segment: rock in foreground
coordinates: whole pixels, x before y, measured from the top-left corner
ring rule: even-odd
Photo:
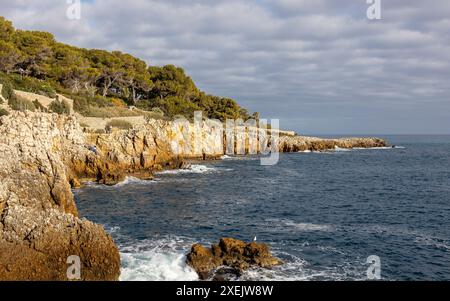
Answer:
[[[118,250],[109,234],[101,226],[79,218],[69,182],[71,169],[67,162],[80,157],[86,158],[91,153],[86,148],[81,128],[73,117],[65,117],[54,114],[21,113],[16,112],[0,118],[0,280],[69,280],[67,272],[72,263],[68,258],[76,256],[79,260],[78,264],[79,276],[69,279],[92,280],[117,280],[120,273],[120,258]]]
[[[222,238],[218,244],[213,246],[209,249],[199,244],[193,245],[191,251],[187,256],[186,262],[190,266],[195,269],[201,279],[205,280],[222,273],[225,269],[229,273],[239,275],[245,270],[251,267],[256,267],[269,268],[281,264],[281,261],[273,256],[270,252],[269,248],[266,244],[253,242],[248,243],[232,238]],[[218,271],[216,274],[216,270],[221,267],[227,267]],[[220,278],[218,280],[224,280]]]

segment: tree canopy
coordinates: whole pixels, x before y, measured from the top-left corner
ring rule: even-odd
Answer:
[[[121,99],[127,104],[150,110],[158,108],[170,117],[181,114],[192,116],[194,110],[202,110],[211,118],[218,118],[223,120],[227,118],[250,118],[248,112],[231,99],[209,95],[199,90],[192,79],[186,75],[182,68],[171,65],[161,67],[157,66],[149,66],[142,60],[131,55],[117,51],[110,52],[104,50],[79,48],[57,42],[52,34],[46,32],[18,30],[14,29],[12,23],[0,16],[0,72],[8,74],[37,79],[56,90],[72,95],[76,100],[86,96],[92,99]]]

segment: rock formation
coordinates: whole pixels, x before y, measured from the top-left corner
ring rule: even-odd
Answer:
[[[278,147],[280,152],[288,152],[313,151],[318,151],[333,150],[337,147],[346,149],[359,148],[363,148],[384,147],[388,145],[385,140],[378,138],[352,138],[330,139],[325,139],[313,137],[297,136],[279,136],[279,142]]]
[[[85,149],[82,132],[76,120],[71,117],[61,117],[56,114],[15,113],[0,118],[0,273],[0,280],[67,280],[67,258],[74,255],[79,256],[81,264],[81,280],[117,280],[120,273],[120,259],[118,251],[112,239],[101,226],[79,218],[67,176],[69,168],[65,162],[72,157],[89,156],[89,151]]]
[[[245,270],[251,267],[256,267],[269,268],[281,264],[280,260],[272,256],[267,245],[262,243],[255,243],[257,242],[248,243],[232,238],[221,238],[219,244],[213,246],[209,249],[199,244],[193,245],[191,251],[187,256],[186,263],[190,266],[195,269],[201,279],[205,280],[215,276],[216,269],[222,267],[228,268],[228,273],[239,275]],[[219,269],[219,273],[223,272]]]

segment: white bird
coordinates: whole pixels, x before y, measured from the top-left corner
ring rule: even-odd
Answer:
[[[253,242],[256,242],[257,241],[257,237],[256,236],[253,238]]]

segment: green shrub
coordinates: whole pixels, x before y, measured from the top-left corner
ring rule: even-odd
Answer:
[[[167,116],[172,117],[178,115],[182,115],[188,118],[192,117],[194,115],[194,111],[198,111],[202,109],[198,105],[193,103],[189,101],[184,100],[183,98],[175,97],[170,96],[166,98],[157,100],[157,106],[161,108]]]
[[[86,97],[76,96],[71,96],[74,102],[73,105],[73,110],[77,112],[84,116],[86,116],[90,109],[90,105],[88,100]],[[67,96],[69,95],[64,95]]]
[[[7,82],[3,82],[3,87],[1,92],[3,97],[5,100],[9,100],[12,97],[13,93],[13,88],[11,84],[12,83]]]
[[[11,108],[11,109],[24,112],[26,110],[34,112],[36,109],[33,103],[33,102],[13,94],[10,98],[8,102],[8,103]]]
[[[98,95],[95,96],[90,98],[90,103],[93,105],[100,107],[112,107],[114,106],[112,102],[109,98]]]
[[[76,95],[65,95],[65,96],[74,100],[73,109],[77,112],[84,116],[91,117],[102,117],[106,118],[108,117],[131,116],[136,116],[136,114],[127,114],[128,109],[120,107],[115,106],[113,101],[107,98],[100,96],[92,97],[88,96]],[[125,114],[126,115],[120,115],[118,112]],[[107,110],[101,110],[105,108]]]
[[[0,108],[0,117],[9,115],[9,112],[6,110],[2,108]]]
[[[37,94],[43,95],[48,97],[51,98],[55,98],[57,97],[57,93],[56,93],[55,89],[54,89],[50,86],[46,85],[42,85],[40,88],[40,90]]]
[[[124,130],[128,130],[133,128],[132,124],[130,122],[123,120],[113,120],[109,122],[108,122],[106,126],[106,128],[107,128],[111,127],[120,129]]]
[[[157,107],[153,107],[151,111],[154,113],[164,116],[164,113],[161,108]]]
[[[66,100],[60,101],[57,99],[56,99],[49,105],[49,109],[53,112],[58,114],[62,114],[69,115],[70,113],[70,107]]]
[[[46,108],[36,99],[37,100],[33,101],[33,105],[35,106],[36,110],[43,112],[47,112],[48,111],[47,108]]]

